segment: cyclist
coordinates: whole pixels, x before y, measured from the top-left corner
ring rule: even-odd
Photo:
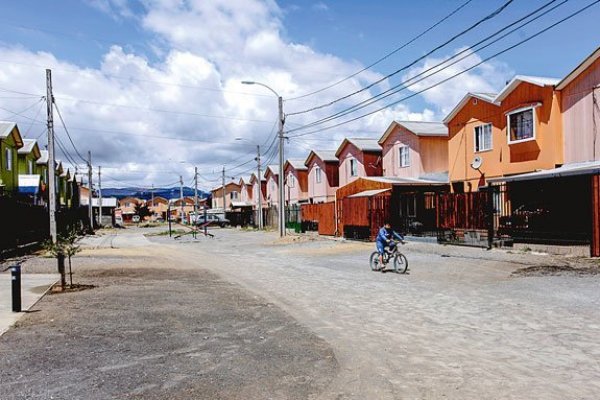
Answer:
[[[383,256],[385,247],[389,246],[392,251],[395,245],[392,239],[397,238],[401,241],[403,241],[403,236],[399,234],[392,230],[391,225],[389,221],[385,221],[384,226],[380,228],[376,240],[376,244],[377,250],[379,254],[379,260],[381,267],[381,271],[384,272],[383,263]]]

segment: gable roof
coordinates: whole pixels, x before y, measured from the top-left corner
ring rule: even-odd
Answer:
[[[522,75],[516,75],[509,82],[497,95],[494,100],[494,102],[498,103],[505,99],[514,89],[522,83],[528,83],[542,87],[550,86],[554,86],[559,83],[559,79],[553,78]]]
[[[443,120],[443,124],[447,125],[458,113],[468,102],[470,98],[475,98],[487,102],[491,104],[496,104],[495,99],[497,95],[493,93],[472,92],[468,92],[461,100]]]
[[[266,178],[269,172],[273,175],[276,176],[278,176],[279,165],[268,165],[266,169],[265,170],[264,177]]]
[[[41,165],[47,165],[49,157],[48,151],[46,150],[40,150],[40,157],[36,160],[36,164]]]
[[[287,159],[284,165],[284,171],[289,166],[296,170],[306,170],[308,169],[305,165],[302,159]]]
[[[556,90],[562,90],[578,76],[583,72],[593,63],[600,57],[600,47],[599,47],[584,60],[572,71],[559,82],[556,87]]]
[[[237,188],[240,188],[240,185],[234,182],[229,182],[225,184],[225,186],[226,188],[233,185],[234,186]],[[211,192],[221,191],[220,190],[222,189],[223,185],[221,185],[211,190]]]
[[[396,126],[401,126],[403,127],[417,136],[424,137],[448,137],[448,128],[444,124],[440,122],[418,121],[393,121],[386,130],[378,142],[381,146],[385,142]]]
[[[248,182],[252,183],[253,183],[253,182],[258,180],[257,177],[258,176],[254,173],[252,173],[250,177],[250,181]],[[265,179],[263,178],[261,178],[261,182],[265,182]]]
[[[377,139],[367,138],[344,138],[344,139],[335,154],[338,158],[343,148],[350,144],[354,145],[358,149],[363,152],[381,152],[382,150],[379,144]]]
[[[23,140],[17,125],[15,122],[4,121],[0,121],[0,139],[4,139],[8,137],[8,136],[12,134],[16,142],[19,147],[23,146]]]
[[[250,185],[251,177],[245,177],[241,176],[238,182],[239,187],[240,186],[245,185]]]
[[[25,155],[30,153],[33,152],[37,160],[41,155],[41,153],[39,147],[37,143],[37,140],[33,139],[23,139],[23,147],[19,148],[17,152],[19,154]]]
[[[311,158],[316,157],[320,159],[325,163],[332,162],[338,163],[339,161],[334,150],[311,150],[304,163],[307,167],[310,162]]]

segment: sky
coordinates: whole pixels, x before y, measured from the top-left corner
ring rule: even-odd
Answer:
[[[45,69],[51,68],[55,102],[66,129],[55,112],[58,157],[66,166],[85,168],[84,160],[90,150],[95,171],[102,165],[104,187],[140,187],[177,185],[181,174],[185,185],[192,185],[194,165],[199,169],[199,186],[205,190],[219,186],[224,165],[227,181],[254,173],[256,145],[261,145],[263,163],[276,164],[277,98],[264,87],[241,85],[243,79],[265,83],[283,97],[286,116],[286,158],[305,159],[310,149],[336,149],[343,137],[380,137],[393,120],[440,121],[468,91],[497,92],[516,74],[562,78],[600,45],[598,26],[600,6],[596,0],[488,0],[370,1],[348,0],[312,1],[284,0],[25,0],[0,2],[3,23],[0,27],[0,120],[17,121],[23,136],[46,144]],[[471,46],[540,8],[539,12],[513,26],[515,31],[484,48]],[[590,4],[590,8],[513,49],[491,57]],[[374,102],[372,97],[398,85],[403,90]],[[520,25],[547,11],[545,15],[524,26]],[[347,107],[362,106],[353,111]]]

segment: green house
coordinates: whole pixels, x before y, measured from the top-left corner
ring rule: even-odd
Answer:
[[[0,191],[9,192],[17,189],[18,185],[18,161],[17,152],[23,145],[23,140],[16,123],[4,121],[0,121]]]
[[[48,163],[49,155],[47,150],[40,150],[40,158],[36,159],[37,172],[39,173],[44,189],[48,184]]]
[[[41,157],[41,153],[38,145],[36,139],[23,139],[23,146],[17,150],[18,158],[18,173],[24,175],[33,175],[39,173],[37,164],[37,160]]]

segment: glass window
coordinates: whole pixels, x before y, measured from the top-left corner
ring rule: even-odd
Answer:
[[[350,162],[350,175],[352,176],[356,176],[358,175],[357,170],[357,163],[355,159],[351,159]]]
[[[322,171],[320,167],[316,167],[315,173],[316,181],[317,183],[321,183],[322,179]]]
[[[508,115],[509,123],[509,143],[523,140],[532,139],[534,138],[534,118],[533,109],[529,109],[513,113]]]
[[[400,167],[408,167],[410,164],[410,156],[409,147],[407,146],[401,146],[399,149],[399,153]]]
[[[295,178],[293,174],[293,173],[290,172],[288,178],[288,185],[291,189],[292,188],[295,186]]]
[[[271,191],[274,192],[275,190],[275,184],[274,180],[271,180],[271,186],[270,184],[271,188]]]
[[[28,160],[28,174],[33,174],[33,162],[32,160]]]
[[[12,149],[10,148],[6,148],[5,152],[6,156],[5,158],[6,162],[5,168],[7,171],[11,171],[12,169],[12,162],[13,164],[12,157]]]
[[[477,152],[484,151],[492,149],[492,124],[484,124],[486,125],[475,126],[475,151]]]

